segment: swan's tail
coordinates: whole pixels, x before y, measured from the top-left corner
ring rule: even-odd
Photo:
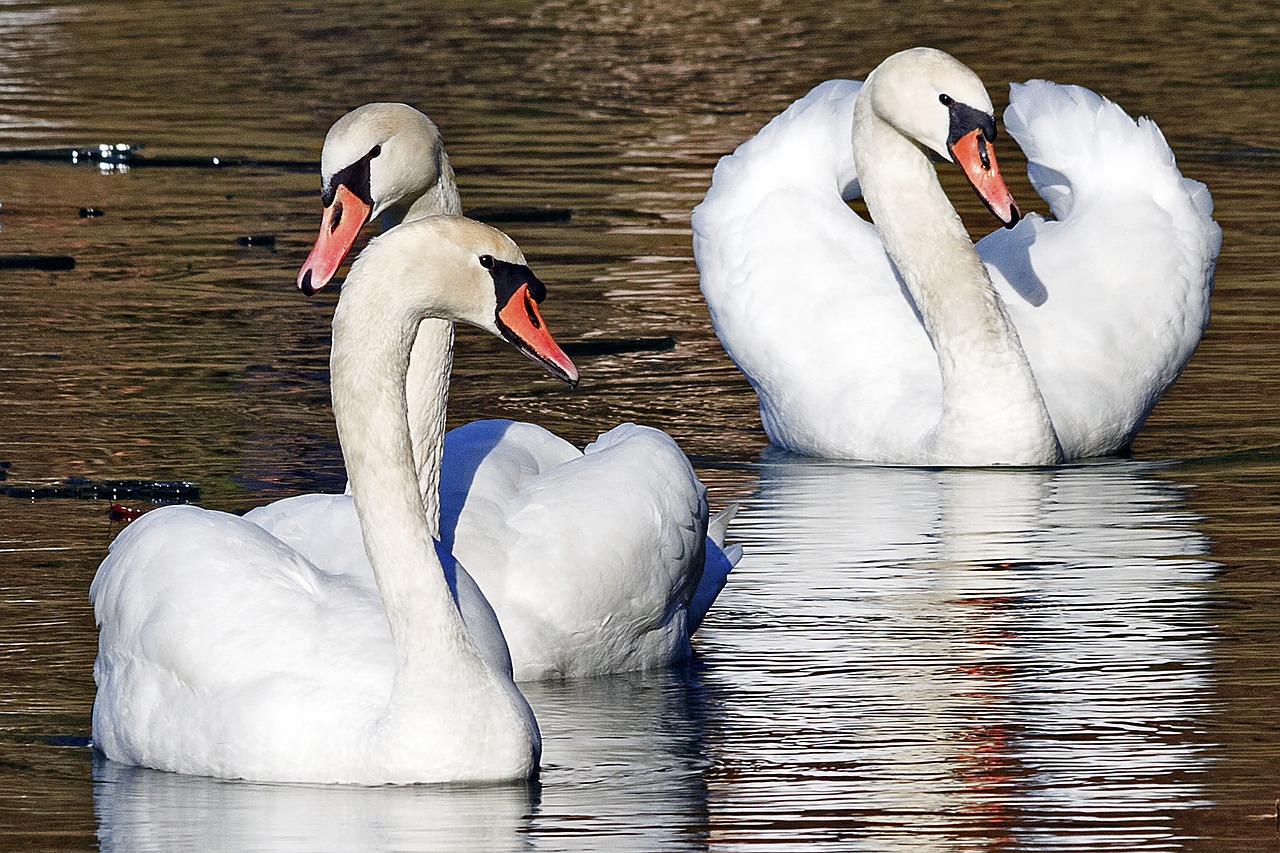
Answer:
[[[718,595],[725,585],[729,574],[741,559],[743,553],[740,545],[734,544],[726,546],[724,541],[728,525],[739,509],[739,504],[733,503],[717,513],[708,523],[706,557],[701,579],[688,608],[690,635],[696,631]]]
[[[723,549],[728,526],[739,510],[741,505],[736,502],[725,507],[709,520],[707,535],[715,545]],[[738,560],[733,560],[735,565]]]

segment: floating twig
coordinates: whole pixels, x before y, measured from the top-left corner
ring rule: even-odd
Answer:
[[[666,337],[618,339],[603,338],[574,341],[563,344],[562,349],[571,356],[591,356],[638,352],[657,352],[670,351],[676,347],[675,337],[665,336]]]
[[[216,155],[147,157],[139,152],[143,145],[125,143],[103,144],[93,146],[17,149],[0,149],[0,161],[31,161],[64,162],[75,164],[97,165],[101,168],[141,168],[145,167],[192,168],[227,168],[238,167],[279,169],[288,171],[317,172],[319,163],[311,161],[225,157]]]
[[[87,500],[136,500],[154,503],[186,503],[199,501],[201,492],[197,483],[185,481],[166,481],[120,480],[94,481],[77,477],[72,477],[58,485],[12,486],[0,487],[0,494],[20,499],[33,500],[63,498]]]
[[[76,262],[73,257],[61,255],[33,255],[29,256],[0,256],[0,269],[10,269],[14,270],[27,269],[53,271],[71,270],[75,268]]]

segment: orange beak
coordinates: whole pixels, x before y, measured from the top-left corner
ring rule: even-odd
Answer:
[[[952,155],[987,208],[1008,228],[1012,228],[1021,218],[1020,212],[1000,173],[993,148],[981,129],[974,129],[958,139],[950,148]]]
[[[333,201],[325,208],[319,235],[298,275],[297,282],[299,288],[309,296],[324,287],[336,273],[345,258],[350,251],[360,231],[370,218],[372,207],[344,185],[338,185]]]
[[[528,284],[524,283],[517,287],[503,305],[499,306],[497,313],[497,325],[504,339],[511,343],[525,355],[542,364],[552,373],[574,387],[578,383],[579,375],[577,368],[552,337],[546,328]]]

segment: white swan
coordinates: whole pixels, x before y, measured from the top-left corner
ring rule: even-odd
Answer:
[[[454,429],[445,440],[432,396],[419,394],[420,348],[432,352],[452,346],[451,325],[427,319],[410,362],[409,411],[423,498],[433,518],[440,493],[441,539],[470,571],[499,618],[518,681],[592,675],[663,666],[690,656],[690,637],[723,585],[741,550],[723,545],[730,511],[709,524],[705,489],[674,440],[660,431],[627,423],[609,431],[582,451],[537,425],[485,420]],[[369,104],[342,117],[327,133],[322,155],[322,197],[326,207],[318,239],[297,279],[307,293],[323,287],[337,270],[365,221],[382,214],[384,221],[461,209],[453,174],[434,125],[421,112],[402,104]],[[274,503],[246,515],[326,569],[367,576],[357,520],[347,496],[307,495]],[[439,490],[430,475],[442,458]],[[466,614],[473,595],[460,597]]]
[[[505,669],[484,662],[455,602],[462,572],[437,554],[412,461],[406,416],[405,379],[411,343],[423,316],[469,322],[510,341],[567,381],[577,381],[576,369],[547,333],[534,303],[544,291],[513,242],[499,231],[459,217],[433,217],[391,230],[370,245],[351,272],[333,320],[332,382],[334,411],[376,587],[321,569],[255,524],[231,515],[189,507],[165,507],[147,514],[121,534],[95,576],[90,592],[100,630],[92,741],[107,757],[126,763],[200,775],[267,780],[375,784],[528,778],[537,772],[541,740],[532,712]],[[439,350],[424,393],[443,404],[448,384],[448,352]]]
[[[809,455],[909,464],[1047,463],[1124,451],[1150,411],[1189,359],[1207,322],[1213,271],[1221,236],[1205,186],[1182,177],[1156,125],[1145,118],[1135,123],[1119,107],[1084,89],[1038,81],[1013,86],[1005,123],[1030,160],[1029,175],[1055,219],[1029,215],[1013,228],[990,234],[973,248],[938,184],[926,152],[959,162],[990,206],[1011,203],[992,157],[992,104],[975,74],[943,52],[918,47],[890,57],[862,83],[829,80],[798,101],[716,166],[712,186],[693,214],[694,250],[714,327],[730,356],[756,389],[765,431],[776,445]],[[875,227],[844,203],[863,194]]]

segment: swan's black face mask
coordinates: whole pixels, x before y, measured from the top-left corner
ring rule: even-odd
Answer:
[[[336,172],[326,181],[322,183],[321,193],[322,203],[326,209],[334,203],[337,187],[346,187],[349,192],[372,209],[373,204],[371,196],[371,161],[381,153],[381,145],[375,145],[368,153],[350,165]]]
[[[352,164],[337,172],[322,184],[321,193],[324,210],[319,236],[298,276],[298,287],[309,296],[324,287],[336,272],[352,247],[360,231],[372,216],[373,206],[370,184],[371,162],[381,153],[381,145],[375,145],[367,154]]]
[[[956,163],[960,166],[979,197],[991,212],[1008,228],[1012,228],[1021,218],[1020,212],[1000,173],[992,144],[996,137],[996,124],[993,116],[943,95],[939,98],[949,109],[950,121],[947,147]]]
[[[960,139],[975,130],[981,131],[982,135],[988,143],[992,143],[996,140],[997,132],[994,116],[985,113],[960,102],[952,101],[948,106],[950,117],[950,125],[947,146],[951,150]]]
[[[489,272],[493,280],[496,302],[495,323],[502,337],[527,356],[541,364],[552,373],[572,386],[576,386],[579,376],[577,368],[550,335],[537,307],[546,297],[546,288],[528,266],[499,260],[489,255],[481,255],[480,262]]]

